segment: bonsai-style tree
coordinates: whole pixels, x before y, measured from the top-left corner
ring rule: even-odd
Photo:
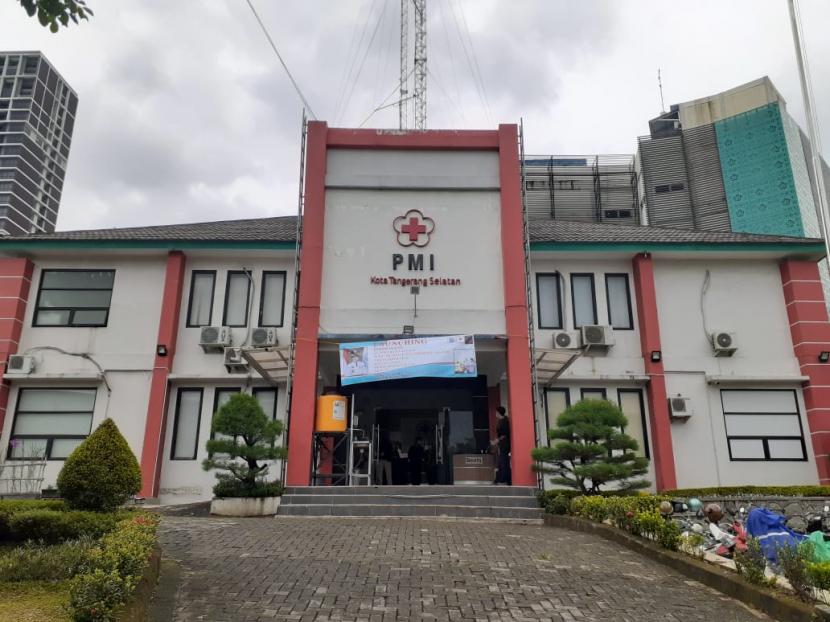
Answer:
[[[72,509],[100,511],[113,511],[141,489],[141,472],[137,459],[112,419],[107,418],[103,421],[94,432],[77,447],[66,460],[58,476],[57,487],[60,495]]]
[[[225,472],[217,474],[218,483],[214,487],[214,494],[218,497],[253,497],[276,496],[281,494],[282,486],[277,482],[265,482],[269,467],[266,461],[284,458],[286,453],[284,449],[275,445],[276,440],[283,432],[283,423],[268,418],[256,398],[247,394],[239,393],[234,395],[215,414],[212,426],[213,438],[207,441],[206,446],[209,457],[202,462],[205,470],[216,469]]]
[[[612,490],[633,491],[648,487],[651,483],[638,477],[647,473],[649,460],[634,453],[638,448],[637,441],[623,432],[628,421],[618,406],[606,400],[583,400],[569,407],[557,417],[557,428],[549,430],[548,435],[552,441],[560,441],[549,447],[539,447],[532,450],[532,458],[542,464],[538,468],[543,472],[553,474],[552,483],[574,489],[588,495],[602,492],[601,487],[608,485]]]

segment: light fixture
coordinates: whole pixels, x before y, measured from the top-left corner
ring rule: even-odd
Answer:
[[[827,363],[830,359],[830,351],[821,351],[819,354],[818,358],[819,362],[823,363]]]
[[[414,325],[404,325],[403,327],[402,334],[405,335],[414,335]]]
[[[650,360],[655,363],[660,362],[662,359],[662,354],[660,350],[654,350],[656,351],[651,351],[650,356]]]
[[[158,346],[157,344],[157,355],[163,357],[167,356],[168,354],[168,350],[167,346],[163,344],[159,344]]]

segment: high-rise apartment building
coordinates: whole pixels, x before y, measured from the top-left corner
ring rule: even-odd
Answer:
[[[78,100],[77,95],[44,56],[41,52],[0,52],[0,235],[54,231],[60,203]]]

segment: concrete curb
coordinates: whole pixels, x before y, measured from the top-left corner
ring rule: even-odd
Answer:
[[[674,569],[692,579],[704,584],[763,612],[775,619],[790,622],[806,622],[823,621],[830,622],[830,611],[823,607],[818,607],[793,599],[779,592],[770,591],[751,584],[736,574],[676,552],[667,550],[651,542],[610,526],[575,517],[549,514],[545,514],[544,525],[588,533],[620,544],[651,559]]]
[[[157,544],[151,552],[148,565],[131,599],[120,612],[116,618],[118,622],[142,622],[146,620],[153,594],[159,577],[162,557],[161,550]]]

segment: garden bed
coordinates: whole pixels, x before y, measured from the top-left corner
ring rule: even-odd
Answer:
[[[70,511],[61,501],[0,501],[0,600],[3,604],[0,620],[140,620],[157,577],[160,554],[156,545],[157,516],[138,510],[119,510],[112,512]]]

